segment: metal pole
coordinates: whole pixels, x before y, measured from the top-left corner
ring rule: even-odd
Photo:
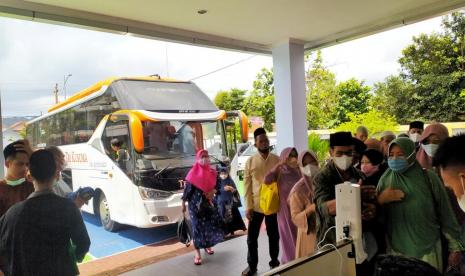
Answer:
[[[68,80],[72,75],[73,74],[69,74],[66,76],[64,76],[63,87],[64,97],[65,101],[67,96],[66,91],[66,84]]]

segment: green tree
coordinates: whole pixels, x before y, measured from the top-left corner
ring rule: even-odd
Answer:
[[[272,70],[266,68],[262,68],[253,84],[253,89],[248,97],[245,98],[243,111],[248,115],[257,116],[263,118],[264,122],[264,126],[266,130],[271,131],[273,130],[273,125],[275,122],[275,100],[273,78],[273,74]]]
[[[229,111],[234,110],[242,110],[244,105],[245,96],[247,91],[246,90],[242,90],[235,88],[230,89],[232,90],[226,91],[219,91],[216,95],[214,99],[214,102],[216,106],[220,109]]]
[[[411,101],[414,94],[414,87],[413,83],[398,76],[389,76],[382,82],[374,83],[374,95],[370,101],[370,106],[381,113],[388,114],[396,118],[398,123],[405,124],[416,119],[424,119],[424,118],[413,115],[415,113]]]
[[[335,117],[337,105],[339,101],[339,95],[336,89],[336,79],[334,74],[325,67],[324,68],[321,52],[317,50],[316,56],[306,74],[307,95],[307,99],[306,103],[307,107],[307,120],[309,128],[313,129],[326,128],[332,127],[335,122]],[[310,56],[307,58],[311,58],[311,54]]]
[[[413,43],[403,50],[402,56],[399,60],[402,68],[401,76],[405,79],[411,81],[414,85],[414,90],[411,95],[411,103],[414,108],[412,111],[412,116],[417,117],[422,117],[429,121],[455,121],[459,119],[460,115],[465,113],[465,100],[461,96],[465,88],[464,44],[465,22],[465,18],[463,13],[455,13],[450,16],[443,17],[443,25],[444,33],[423,34],[413,38]]]
[[[349,131],[354,134],[358,126],[363,125],[368,129],[370,137],[379,135],[382,132],[388,130],[392,131],[396,131],[399,126],[394,116],[382,113],[376,110],[371,110],[365,113],[361,114],[348,113],[349,121],[341,124],[335,129],[338,131]]]
[[[359,81],[353,78],[346,81],[339,83],[336,88],[337,92],[339,96],[339,100],[336,109],[336,124],[337,124],[349,121],[349,114],[357,115],[362,114],[368,112],[369,108],[369,101],[371,96],[370,92],[371,88],[368,86],[364,85],[363,81]]]

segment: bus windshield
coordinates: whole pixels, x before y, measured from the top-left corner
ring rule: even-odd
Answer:
[[[216,121],[206,121],[202,122],[194,121],[187,122],[175,121],[165,121],[161,122],[143,122],[144,147],[143,158],[147,160],[153,160],[159,166],[165,166],[168,164],[171,166],[190,166],[194,163],[196,152],[202,149],[207,150],[212,158],[212,164],[218,159],[222,160],[224,155],[223,138],[222,134],[223,130],[221,123]],[[148,166],[144,166],[146,170]]]
[[[178,112],[182,111],[199,112],[215,111],[219,109],[215,106],[212,102],[195,84],[182,82],[167,82],[131,80],[119,80],[112,83],[110,87],[117,97],[122,109],[139,110],[145,110],[163,112]]]

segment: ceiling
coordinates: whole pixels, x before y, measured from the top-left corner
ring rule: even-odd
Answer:
[[[100,30],[199,45],[254,52],[269,53],[274,45],[290,39],[304,43],[307,50],[331,45],[440,15],[465,6],[465,0],[310,0],[215,0],[172,0],[168,1],[150,0],[82,0],[78,1],[46,0],[17,1],[7,0],[0,0],[0,15],[59,24],[66,24]],[[205,14],[199,14],[198,10],[206,10]]]

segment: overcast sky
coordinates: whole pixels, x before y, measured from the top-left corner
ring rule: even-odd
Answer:
[[[185,45],[61,26],[0,17],[0,89],[2,96],[2,108],[3,116],[39,115],[54,103],[52,92],[56,82],[62,91],[64,75],[72,74],[65,86],[68,96],[101,80],[113,76],[133,76],[157,74],[183,80],[189,80],[243,60],[244,61],[220,71],[194,80],[211,98],[217,91],[236,87],[242,89],[250,89],[258,71],[264,67],[272,68],[271,57]],[[324,62],[336,75],[339,82],[353,77],[363,80],[370,85],[398,72],[399,66],[397,61],[401,54],[401,50],[412,42],[412,36],[441,30],[439,17],[426,21],[327,48],[322,51]]]

